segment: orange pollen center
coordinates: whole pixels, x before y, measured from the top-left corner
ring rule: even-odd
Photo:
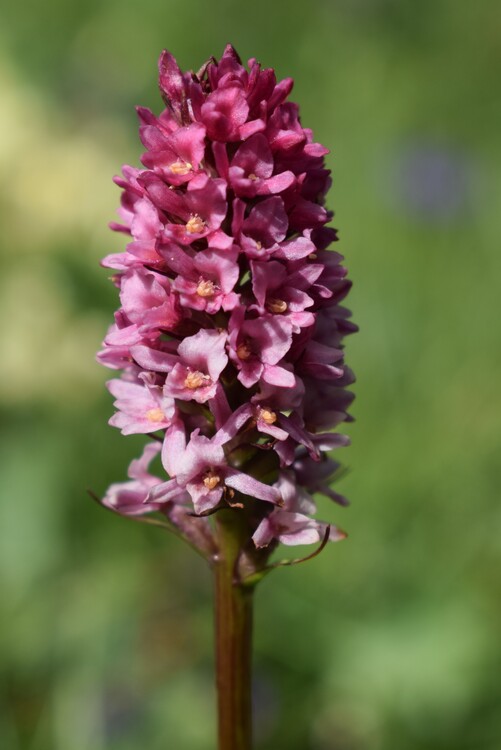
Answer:
[[[244,361],[249,359],[252,355],[252,351],[250,346],[248,342],[243,342],[237,346],[236,352],[239,359]]]
[[[259,250],[263,249],[262,248],[262,243],[259,241],[257,241],[256,244],[256,248]]]
[[[163,411],[159,408],[154,408],[146,411],[146,416],[147,420],[153,423],[165,421],[165,415]]]
[[[194,390],[198,388],[211,382],[211,380],[209,376],[199,371],[192,371],[187,374],[184,383],[185,387]]]
[[[214,489],[220,484],[221,480],[220,476],[211,469],[205,473],[203,480],[203,485],[210,490]]]
[[[284,300],[273,298],[271,298],[267,301],[266,306],[269,311],[273,313],[284,313],[288,308],[287,304]]]
[[[277,414],[273,411],[269,409],[265,408],[261,408],[259,411],[259,418],[265,422],[266,424],[270,425],[274,424],[277,420]]]
[[[186,224],[186,231],[189,233],[198,233],[202,232],[205,228],[205,223],[199,215],[195,214],[189,220]]]
[[[196,292],[199,296],[204,297],[213,297],[216,290],[216,286],[211,280],[201,279],[198,284]]]
[[[176,175],[185,175],[189,173],[193,168],[191,163],[180,160],[172,163],[169,168],[172,173]]]
[[[257,175],[253,173],[251,173],[248,175],[248,179],[252,181],[257,181],[259,179]]]

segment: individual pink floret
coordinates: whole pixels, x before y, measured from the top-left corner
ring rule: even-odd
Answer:
[[[171,221],[167,220],[163,234],[166,239],[172,239],[184,245],[188,245],[199,239],[206,237],[218,230],[225,218],[227,209],[226,196],[226,182],[221,179],[211,179],[206,173],[200,173],[190,181],[186,192],[182,193],[172,190],[159,176],[152,172],[144,172],[139,179],[151,200],[167,215],[172,217]]]
[[[141,158],[143,164],[157,172],[172,185],[181,185],[191,180],[199,172],[205,151],[205,140],[206,130],[204,126],[198,123],[194,123],[179,129],[166,136],[156,126],[146,125],[140,128],[141,141],[149,149]]]
[[[174,330],[183,318],[176,295],[172,293],[170,282],[163,277],[139,267],[130,269],[122,276],[120,294],[123,310],[131,322],[138,325],[138,330],[142,333],[147,333],[152,330]]]
[[[165,395],[160,386],[150,385],[144,382],[129,382],[125,380],[115,379],[107,382],[107,388],[115,398],[114,405],[118,412],[109,419],[109,424],[120,429],[123,435],[142,433],[149,433],[169,427],[175,412],[175,404],[173,398]]]
[[[106,494],[102,500],[103,505],[123,515],[142,515],[162,508],[161,503],[147,502],[148,495],[153,488],[161,483],[160,479],[150,474],[148,468],[152,460],[159,454],[161,447],[158,442],[146,444],[140,458],[131,462],[128,472],[131,481],[112,484],[108,489]]]
[[[214,330],[202,330],[193,336],[184,339],[180,344],[177,351],[178,361],[169,372],[163,389],[165,396],[188,401],[193,400],[199,403],[203,403],[215,397],[220,375],[228,363],[228,358],[225,348],[227,333]]]
[[[231,502],[234,495],[234,490],[258,499],[280,505],[282,501],[278,490],[229,465],[223,446],[227,442],[228,430],[220,431],[211,439],[199,433],[198,429],[194,430],[187,445],[184,429],[178,421],[167,433],[162,452],[162,459],[166,470],[173,478],[164,484],[156,486],[147,501],[162,502],[170,501],[177,492],[186,490],[192,499],[197,514],[206,513],[218,506],[224,497]]]
[[[249,107],[241,86],[231,85],[212,92],[208,95],[200,110],[200,117],[207,129],[208,137],[215,141],[232,142],[241,140],[241,128],[246,121],[249,113]]]
[[[245,217],[246,204],[241,199],[236,199],[233,204],[233,214],[232,229],[242,250],[250,257],[260,259],[265,258],[277,250],[279,242],[285,239],[288,226],[288,218],[281,198],[276,196],[263,200],[251,209],[247,217]]]
[[[256,308],[260,314],[270,313],[274,315],[279,315],[287,319],[292,326],[294,333],[298,333],[301,328],[312,326],[315,322],[315,314],[306,310],[314,305],[314,300],[306,292],[322,272],[323,268],[320,264],[310,264],[302,267],[296,271],[290,272],[281,262],[272,260],[268,262],[251,261],[253,292],[257,302]]]
[[[280,320],[270,315],[251,320],[244,320],[245,310],[238,308],[232,313],[229,324],[229,355],[235,366],[239,371],[238,378],[247,389],[262,379],[271,384],[287,388],[293,386],[295,382],[294,374],[288,369],[278,364],[286,354],[291,346],[292,336],[292,326],[285,320]]]
[[[281,471],[276,486],[284,502],[283,508],[274,508],[260,523],[252,537],[256,547],[267,547],[272,541],[277,540],[288,546],[319,543],[323,539],[329,527],[329,539],[334,542],[346,538],[346,534],[335,526],[315,519],[310,516],[316,512],[316,507],[310,496],[303,490],[297,486],[297,481],[292,471]]]
[[[221,250],[209,248],[198,253],[192,258],[186,257],[183,273],[178,275],[173,284],[173,288],[179,295],[180,304],[193,309],[204,311],[210,314],[214,314],[220,310],[231,311],[239,302],[239,295],[233,291],[239,279],[240,269],[237,263],[237,250]]]
[[[249,138],[239,147],[230,164],[226,165],[227,155],[225,147],[215,147],[215,154],[219,162],[218,166],[228,180],[236,195],[240,197],[253,198],[258,195],[271,195],[283,192],[295,182],[295,175],[289,170],[274,175],[274,160],[266,137],[261,133],[256,133]]]

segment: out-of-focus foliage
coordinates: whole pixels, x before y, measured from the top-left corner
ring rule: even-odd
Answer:
[[[331,199],[354,286],[350,302],[362,331],[348,343],[348,358],[358,375],[353,446],[342,456],[351,468],[341,487],[354,503],[348,511],[322,504],[322,514],[349,530],[350,540],[329,548],[310,565],[276,572],[258,591],[256,631],[256,732],[261,750],[497,750],[501,745],[501,604],[498,579],[501,556],[499,345],[500,101],[496,95],[501,59],[499,2],[375,0],[256,0],[250,4],[221,0],[146,0],[142,2],[26,0],[0,12],[0,215],[1,413],[1,696],[0,745],[7,750],[209,750],[214,747],[210,574],[192,552],[159,531],[108,515],[85,496],[87,486],[101,494],[110,482],[121,480],[143,440],[122,437],[106,424],[112,403],[103,386],[106,375],[92,360],[117,301],[98,259],[121,244],[107,229],[120,196],[110,179],[123,162],[139,163],[134,103],[160,108],[155,65],[161,48],[170,48],[184,67],[196,67],[231,40],[245,58],[253,56],[296,79],[295,97],[301,104],[303,120],[331,150],[334,184]]]

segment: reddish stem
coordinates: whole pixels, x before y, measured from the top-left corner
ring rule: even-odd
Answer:
[[[216,522],[220,555],[215,567],[215,636],[216,658],[216,679],[218,699],[219,750],[251,750],[252,746],[252,615],[253,593],[252,587],[244,587],[235,580],[235,570],[245,531],[239,518],[240,514],[234,511],[221,511],[217,516]]]

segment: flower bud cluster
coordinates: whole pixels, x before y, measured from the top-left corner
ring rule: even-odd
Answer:
[[[313,141],[312,132],[301,125],[297,105],[286,100],[294,84],[290,78],[277,83],[273,69],[263,69],[252,59],[246,69],[230,45],[217,63],[213,58],[196,74],[182,73],[171,53],[163,52],[159,63],[161,92],[166,106],[158,117],[146,108],[138,108],[141,140],[145,148],[141,168],[126,166],[115,181],[122,189],[120,219],[112,228],[129,236],[125,252],[106,256],[102,265],[113,270],[121,304],[98,357],[103,364],[123,373],[108,383],[117,410],[110,422],[125,434],[144,433],[153,437],[129,470],[130,481],[110,486],[102,503],[125,516],[160,512],[198,547],[210,545],[211,528],[207,516],[224,507],[245,513],[255,547],[312,543],[323,539],[329,527],[331,540],[344,537],[343,532],[315,519],[314,492],[345,502],[328,484],[338,465],[325,453],[349,441],[331,430],[348,418],[347,410],[353,396],[346,388],[354,379],[343,362],[342,337],[356,329],[341,303],[350,288],[340,254],[327,249],[337,234],[326,226],[333,216],[323,205],[331,179],[323,161],[328,149]],[[168,477],[151,475],[149,464],[158,454]]]

